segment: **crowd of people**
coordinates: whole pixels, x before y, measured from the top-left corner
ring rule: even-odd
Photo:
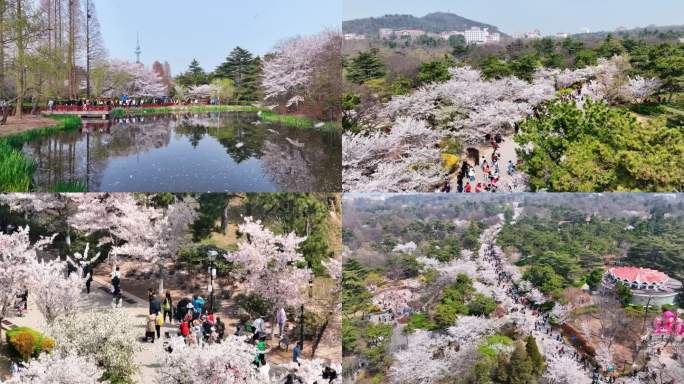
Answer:
[[[603,384],[614,383],[617,378],[613,375],[602,375],[599,368],[588,354],[569,345],[559,330],[552,324],[551,314],[540,309],[538,304],[531,301],[526,297],[526,292],[518,287],[514,282],[512,274],[505,270],[501,252],[497,250],[492,240],[485,242],[486,249],[484,258],[494,270],[497,276],[497,285],[505,289],[506,293],[516,305],[509,311],[519,312],[524,316],[531,314],[534,321],[533,329],[529,329],[530,335],[534,330],[536,338],[541,338],[542,343],[546,337],[554,341],[555,350],[545,350],[544,355],[551,358],[569,357],[578,362],[586,371],[594,384]]]
[[[108,107],[109,108],[129,108],[153,106],[162,106],[178,104],[179,100],[174,100],[168,97],[158,98],[147,98],[131,97],[124,95],[118,98],[84,98],[78,99],[56,100],[52,99],[48,100],[47,105],[49,111],[53,112],[62,106],[69,107],[77,107],[86,111],[92,108]]]
[[[486,138],[489,142],[492,148],[492,152],[489,158],[482,156],[479,164],[473,164],[467,160],[463,161],[456,179],[456,192],[462,193],[481,192],[498,192],[500,183],[500,165],[501,155],[499,151],[500,147],[504,140],[500,133],[493,136],[487,134]],[[512,160],[508,160],[505,171],[509,176],[513,176],[517,170],[517,164],[514,164]],[[451,181],[450,177],[447,177],[442,188],[442,192],[448,193],[452,191]],[[478,180],[477,175],[478,171],[478,166],[484,178]]]

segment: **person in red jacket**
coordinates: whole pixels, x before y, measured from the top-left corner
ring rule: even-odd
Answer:
[[[190,331],[189,329],[189,325],[187,321],[182,321],[180,324],[180,332],[183,337],[187,337],[188,336]]]
[[[470,183],[471,182],[468,182],[465,187],[465,192],[468,193],[472,191],[472,187]]]
[[[475,189],[475,192],[481,192],[482,190],[482,184],[478,182]]]

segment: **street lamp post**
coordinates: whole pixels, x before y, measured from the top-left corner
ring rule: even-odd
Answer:
[[[213,281],[216,275],[216,270],[214,267],[214,262],[216,258],[218,253],[214,250],[210,250],[207,255],[210,262],[209,270],[210,280],[210,284],[208,287],[210,298],[210,309],[211,313],[214,313],[214,298]]]

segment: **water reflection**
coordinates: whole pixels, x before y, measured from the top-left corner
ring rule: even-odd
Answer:
[[[114,121],[86,121],[80,131],[66,132],[27,143],[24,147],[25,153],[36,161],[37,167],[33,180],[39,189],[45,189],[60,181],[84,181],[90,191],[151,191],[297,191],[339,191],[341,187],[341,150],[340,135],[332,132],[323,132],[258,122],[255,115],[250,113],[203,113],[199,114],[169,114],[127,118]]]

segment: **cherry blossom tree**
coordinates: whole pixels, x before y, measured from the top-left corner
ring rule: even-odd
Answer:
[[[547,368],[543,376],[551,384],[590,384],[592,381],[582,366],[570,355],[553,356],[545,355],[547,364]]]
[[[443,354],[444,348],[447,348],[448,341],[441,336],[429,331],[418,329],[407,337],[407,347],[397,352],[392,355],[394,361],[390,369],[389,375],[393,383],[407,383],[426,384],[435,382],[444,377],[447,372],[448,366],[443,358],[434,358]]]
[[[659,79],[655,78],[644,78],[640,76],[638,76],[629,79],[629,86],[632,94],[638,103],[658,92],[662,85],[662,83]]]
[[[111,60],[106,67],[106,77],[103,83],[103,96],[108,97],[118,97],[122,95],[126,95],[132,97],[162,97],[167,95],[168,89],[164,84],[162,78],[154,71],[146,67],[140,63],[133,63],[123,60]]]
[[[297,236],[294,232],[283,235],[276,235],[259,221],[255,221],[250,217],[246,217],[243,224],[238,225],[238,230],[243,236],[238,245],[238,250],[224,255],[225,259],[241,266],[235,273],[236,277],[244,280],[245,289],[261,296],[278,306],[287,305],[297,305],[303,303],[304,299],[301,288],[311,279],[311,271],[307,268],[299,268],[297,264],[306,263],[303,255],[298,251],[298,247],[307,238]]]
[[[91,266],[100,258],[102,252],[98,252],[91,258],[89,259],[90,243],[86,243],[86,246],[83,253],[75,252],[73,256],[74,257],[66,256],[66,260],[72,268],[79,270],[84,270],[86,267]]]
[[[0,194],[0,202],[7,205],[11,211],[23,213],[27,217],[29,216],[47,227],[51,232],[63,234],[65,242],[69,247],[71,243],[70,233],[71,228],[68,224],[68,219],[75,209],[75,205],[73,200],[74,194],[64,193],[11,193],[9,194]]]
[[[255,347],[245,342],[241,337],[229,335],[219,344],[208,345],[203,348],[187,346],[182,338],[175,338],[169,342],[173,352],[163,354],[160,360],[157,380],[157,384],[177,384],[234,383],[257,384],[268,382],[268,374],[256,369],[252,363],[256,352]]]
[[[155,232],[152,224],[160,218],[160,212],[153,208],[145,206],[138,201],[133,194],[123,193],[90,193],[73,196],[78,210],[70,216],[68,223],[75,229],[82,231],[87,234],[99,233],[103,234],[98,245],[112,244],[110,256],[111,261],[115,263],[119,254],[134,257],[144,257],[155,240]]]
[[[72,353],[63,355],[57,353],[49,354],[43,353],[36,359],[31,360],[27,365],[7,380],[1,383],[8,384],[72,384],[76,383],[83,384],[108,384],[109,380],[101,380],[104,370],[98,367],[93,360]]]
[[[492,332],[497,328],[497,321],[491,318],[476,316],[459,316],[457,319],[455,324],[447,329],[448,334],[456,341],[462,344],[468,343]]]
[[[295,38],[281,43],[264,61],[262,67],[262,87],[264,91],[266,101],[284,99],[287,107],[292,107],[304,102],[308,95],[310,86],[317,70],[318,58],[331,44],[333,40],[339,37],[339,32],[325,31],[319,34]]]
[[[302,380],[304,384],[327,383],[331,381],[328,379],[323,379],[322,374],[323,370],[328,367],[336,371],[338,375],[336,379],[331,382],[333,384],[340,384],[342,381],[342,374],[341,376],[342,367],[339,362],[326,363],[320,359],[305,359],[299,358],[299,364],[291,362],[286,364],[282,364],[278,365],[279,371],[294,372],[296,376]],[[285,375],[270,374],[271,382],[283,383],[286,379]],[[271,372],[276,371],[273,368]]]
[[[37,252],[42,250],[53,241],[54,236],[47,238],[43,238],[32,244],[29,237],[30,228],[26,226],[10,234],[0,233],[0,324],[13,308],[18,295],[24,292],[29,285],[33,266],[37,259]]]
[[[417,248],[417,245],[412,241],[411,241],[404,244],[397,244],[392,250],[392,252],[411,254],[415,252]]]
[[[192,197],[187,197],[182,200],[178,201],[166,208],[161,219],[155,222],[155,239],[154,248],[157,252],[150,252],[147,261],[156,264],[160,271],[160,280],[159,293],[163,292],[164,267],[167,262],[176,258],[181,248],[189,242],[188,231],[190,225],[194,222],[197,217],[197,203]]]
[[[192,98],[207,98],[211,96],[216,90],[214,85],[206,84],[201,84],[203,85],[191,86],[188,90],[186,95]]]
[[[129,314],[120,309],[99,309],[95,311],[78,313],[70,318],[60,317],[48,328],[48,334],[56,340],[56,350],[52,353],[61,353],[62,355],[75,354],[79,356],[93,359],[96,364],[107,372],[121,378],[131,378],[138,369],[138,364],[135,360],[135,354],[141,350],[141,346],[138,340],[139,330],[143,325],[141,320],[132,318]]]
[[[425,122],[411,118],[404,118],[397,121],[388,133],[378,131],[367,135],[345,133],[342,138],[343,190],[360,192],[383,191],[389,192],[412,191],[430,191],[443,181],[444,174],[439,163],[439,151],[437,147],[441,136],[439,132],[428,127]]]
[[[34,299],[35,304],[49,325],[53,323],[58,317],[71,315],[75,313],[79,302],[79,298],[85,282],[80,268],[75,272],[67,275],[67,262],[63,262],[58,260],[50,261],[35,261],[30,265],[31,271],[29,278],[29,290]]]

